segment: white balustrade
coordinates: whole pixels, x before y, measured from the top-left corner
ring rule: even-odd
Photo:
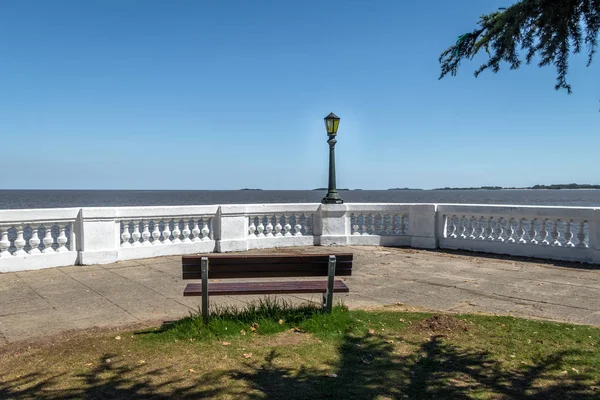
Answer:
[[[212,217],[197,216],[185,217],[163,217],[159,216],[143,219],[145,220],[133,219],[125,219],[121,221],[120,247],[125,248],[147,246],[154,246],[198,243],[212,240],[210,236],[211,231],[209,226],[212,222]],[[129,233],[132,228],[134,233]],[[152,232],[150,232],[150,226],[152,226]],[[142,226],[142,232],[139,231]]]
[[[479,240],[504,242],[508,244],[515,243],[541,245],[576,247],[584,248],[588,246],[589,234],[587,227],[588,221],[584,219],[568,219],[564,221],[560,218],[545,218],[541,220],[534,218],[516,218],[508,216],[490,216],[477,218],[469,215],[444,215],[446,222],[446,228],[445,237],[460,240]],[[471,229],[463,225],[464,221],[469,221]],[[577,237],[574,242],[573,228],[577,230]],[[475,220],[479,225],[479,231],[475,227]],[[475,234],[476,230],[481,232],[476,238]],[[514,228],[515,220],[517,225],[516,232]],[[547,230],[549,225],[552,230]],[[472,232],[467,236],[466,232]]]
[[[74,230],[76,214],[74,210],[61,209],[57,213],[50,210],[28,210],[24,212],[0,211],[0,272],[44,268],[65,265],[72,265],[76,263],[78,254],[76,244],[76,236]],[[27,220],[24,219],[16,220],[28,215],[38,217]],[[62,221],[55,218],[61,216],[73,219]]]
[[[462,205],[439,205],[438,210],[442,223],[442,235],[439,239],[439,246],[443,248],[461,249],[533,257],[583,261],[600,260],[596,250],[589,251],[592,236],[591,221],[595,228],[599,222],[595,217],[596,210],[589,208],[514,206]],[[468,220],[473,227],[471,234],[461,235],[461,221]]]
[[[355,203],[338,205],[310,204],[271,204],[212,206],[137,207],[25,210],[0,210],[0,272],[42,268],[64,265],[107,263],[122,260],[185,254],[199,254],[220,251],[241,251],[258,248],[323,245],[368,245],[455,249],[530,257],[600,263],[600,209],[592,208],[482,205],[387,204]]]
[[[307,236],[312,234],[311,226],[312,222],[313,214],[300,213],[296,214],[278,214],[257,215],[248,215],[248,238],[287,238]]]
[[[384,236],[390,236],[407,235],[408,219],[408,214],[400,213],[380,213],[376,214],[372,213],[365,213],[355,212],[350,215],[350,221],[353,236],[367,236],[371,235]]]

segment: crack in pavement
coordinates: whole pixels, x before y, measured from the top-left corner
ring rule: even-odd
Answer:
[[[137,320],[141,319],[132,314],[127,310],[109,299],[91,287],[82,282],[78,280],[66,273],[62,271],[61,272],[66,275],[71,279],[78,283],[87,288],[91,291],[95,293],[107,301],[123,311],[132,317]]]

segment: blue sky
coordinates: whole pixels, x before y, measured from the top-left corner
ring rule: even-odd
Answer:
[[[570,182],[599,184],[600,59],[585,69],[586,55],[572,56],[569,80],[575,93],[554,92],[555,69],[531,66],[473,77],[472,72],[484,59],[463,64],[460,76],[439,81],[438,55],[463,33],[473,29],[479,16],[513,1],[472,0],[372,1],[156,1],[144,0],[50,1],[8,0],[0,2],[0,189],[308,189],[327,185],[327,141],[322,118],[332,111],[341,117],[337,148],[338,187],[381,189],[393,187],[419,187],[500,185],[509,186]]]

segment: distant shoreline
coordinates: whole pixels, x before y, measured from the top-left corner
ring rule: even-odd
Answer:
[[[487,186],[476,187],[454,188],[449,187],[430,189],[433,190],[595,190],[600,189],[600,185],[584,184],[573,184],[562,184],[540,185],[536,185],[529,187],[524,187],[520,188],[514,187]]]

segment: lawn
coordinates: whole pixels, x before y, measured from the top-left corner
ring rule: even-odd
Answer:
[[[152,330],[108,332],[74,336],[44,344],[0,348],[0,398],[73,399],[81,398],[102,399],[108,398],[187,399],[207,398],[242,399],[505,399],[600,399],[600,328],[505,317],[474,315],[445,315],[380,309],[372,311],[349,311],[343,306],[336,307],[330,316],[310,306],[293,307],[281,301],[262,301],[241,312],[225,309],[216,310],[208,326],[203,325],[199,317],[190,317]]]

